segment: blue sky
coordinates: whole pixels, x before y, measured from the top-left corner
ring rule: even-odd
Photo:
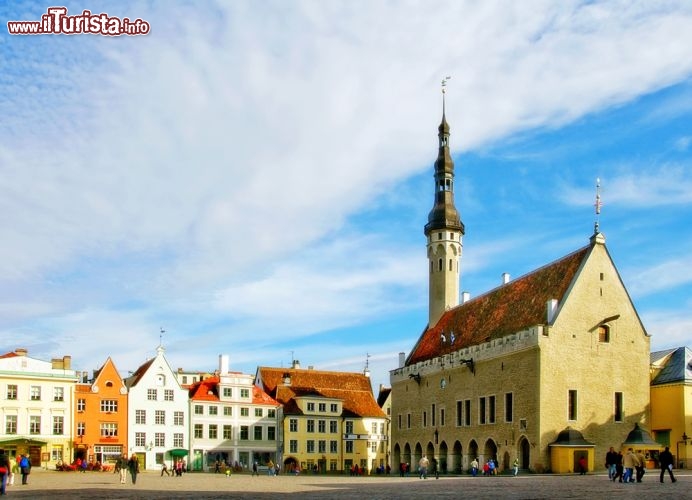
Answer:
[[[229,353],[231,368],[253,374],[257,365],[288,366],[293,358],[319,369],[362,371],[368,354],[375,389],[397,365],[398,352],[409,352],[427,322],[427,268],[423,227],[433,201],[433,168],[441,110],[440,80],[448,74],[447,114],[456,169],[456,204],[466,228],[460,288],[475,296],[499,285],[503,271],[515,278],[587,244],[594,222],[595,179],[601,178],[603,207],[599,221],[610,251],[646,327],[654,350],[689,344],[692,318],[692,10],[689,2],[558,2],[533,0],[528,2],[110,2],[66,2],[70,15],[84,11],[148,20],[152,30],[147,36],[10,36],[6,20],[39,20],[51,3],[27,2],[0,7],[0,235],[0,350],[27,347],[31,355],[45,359],[70,354],[77,369],[97,369],[109,355],[124,373],[154,355],[162,326],[166,353],[173,369],[213,370],[221,353]]]

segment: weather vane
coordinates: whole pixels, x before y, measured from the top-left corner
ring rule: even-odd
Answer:
[[[596,178],[596,200],[594,205],[595,207],[595,214],[596,216],[594,228],[594,234],[599,234],[599,222],[602,204],[601,200],[600,189],[601,189],[600,178]]]
[[[162,344],[162,338],[163,334],[167,331],[162,327],[160,327],[160,331],[159,338],[160,336],[160,341],[159,345],[161,346]]]
[[[447,83],[451,78],[451,76],[447,76],[442,79],[441,84],[441,89],[443,100],[443,116],[445,113],[445,98]]]
[[[446,89],[447,83],[451,78],[451,76],[447,76],[443,78],[441,82],[442,94],[446,93]]]

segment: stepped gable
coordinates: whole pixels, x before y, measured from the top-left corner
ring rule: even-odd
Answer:
[[[406,361],[407,366],[521,331],[533,326],[546,323],[546,304],[549,300],[556,299],[561,303],[575,276],[591,247],[586,246],[564,257],[445,312],[436,325],[426,330],[422,335]],[[450,341],[453,332],[454,342]],[[441,341],[444,333],[445,341]]]
[[[385,417],[384,413],[377,403],[373,395],[369,378],[359,373],[322,371],[310,369],[294,369],[261,367],[259,370],[262,382],[267,393],[283,405],[285,414],[302,414],[295,401],[295,397],[321,397],[341,400],[343,408],[342,416],[349,417]],[[283,385],[283,378],[287,373],[291,379],[290,385]]]

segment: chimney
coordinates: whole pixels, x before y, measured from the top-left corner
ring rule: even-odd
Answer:
[[[510,277],[509,273],[506,273],[506,272],[502,274],[502,284],[506,284],[510,281]]]
[[[470,299],[470,294],[468,291],[464,291],[463,293],[462,291],[462,299],[461,303],[463,304],[469,301]]]
[[[287,373],[284,373],[282,377],[284,385],[289,386],[291,385],[291,378],[290,373],[286,372]]]
[[[219,373],[220,375],[224,375],[228,374],[229,370],[229,356],[226,354],[222,354],[220,355],[219,356]]]
[[[292,369],[300,369],[300,361],[296,359],[292,361]]]
[[[71,356],[67,355],[63,356],[63,368],[66,370],[70,370],[71,368]]]
[[[404,352],[400,352],[399,355],[399,363],[398,367],[400,368],[404,367],[405,361],[405,354]]]
[[[558,304],[558,300],[556,299],[552,299],[547,301],[546,305],[547,311],[547,324],[551,324],[554,320],[556,312],[557,312]]]
[[[15,354],[17,354],[19,356],[27,356],[28,352],[29,351],[25,348],[18,348],[16,349],[15,350]]]

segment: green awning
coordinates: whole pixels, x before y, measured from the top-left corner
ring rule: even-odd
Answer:
[[[168,450],[168,453],[173,457],[183,457],[188,455],[188,450],[179,448],[174,449]]]
[[[47,444],[47,442],[27,437],[17,437],[13,438],[0,440],[0,444],[5,445],[14,445],[39,446],[43,446]]]

